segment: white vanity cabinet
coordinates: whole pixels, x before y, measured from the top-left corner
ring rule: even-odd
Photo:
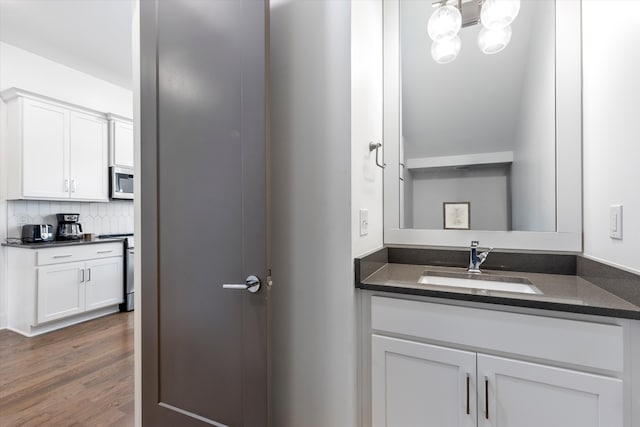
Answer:
[[[8,136],[7,141],[8,199],[74,200],[83,201],[108,201],[108,121],[103,114],[12,88],[1,93],[2,97],[7,103],[7,122]]]
[[[109,121],[109,165],[112,166],[134,168],[134,130],[132,120],[127,118],[122,117],[111,114],[108,114],[107,117]]]
[[[376,335],[372,339],[372,359],[373,363],[372,378],[373,391],[372,395],[373,427],[396,426],[400,427],[423,426],[476,427],[476,399],[475,386],[476,353]]]
[[[118,311],[118,305],[124,301],[124,263],[122,243],[114,242],[38,249],[22,248],[8,248],[9,309],[8,328],[27,336],[31,336]]]
[[[444,426],[515,427],[621,427],[629,425],[624,423],[624,335],[622,326],[552,318],[373,296],[371,305],[371,426],[379,427]]]

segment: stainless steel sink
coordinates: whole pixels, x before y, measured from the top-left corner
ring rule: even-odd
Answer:
[[[526,278],[486,274],[487,273],[475,274],[434,271],[426,270],[417,282],[426,285],[441,286],[492,291],[509,292],[525,294],[541,294],[543,293]]]

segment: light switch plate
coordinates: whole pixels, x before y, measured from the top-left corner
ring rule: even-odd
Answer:
[[[368,225],[369,227],[368,218],[368,210],[366,209],[360,209],[359,221],[360,227],[360,236],[363,236],[368,235]]]
[[[622,205],[610,205],[610,237],[613,239],[617,239],[622,240]]]

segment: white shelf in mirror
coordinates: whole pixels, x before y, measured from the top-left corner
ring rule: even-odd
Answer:
[[[408,158],[406,164],[406,168],[410,170],[416,170],[450,167],[459,167],[483,165],[498,164],[505,164],[512,163],[514,159],[514,155],[512,151],[505,151],[503,152],[497,152],[457,155],[451,156],[440,156],[416,158]]]

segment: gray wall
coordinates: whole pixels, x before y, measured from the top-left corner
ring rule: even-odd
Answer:
[[[413,205],[413,227],[421,229],[443,229],[443,202],[470,202],[470,227],[474,230],[500,230],[505,231],[510,229],[509,176],[509,167],[504,165],[497,165],[466,169],[444,169],[412,173]]]
[[[272,0],[271,5],[271,111],[272,243],[273,291],[272,295],[273,425],[280,427],[307,427],[352,426],[356,424],[355,325],[355,309],[351,251],[350,162],[350,10],[349,1]]]

